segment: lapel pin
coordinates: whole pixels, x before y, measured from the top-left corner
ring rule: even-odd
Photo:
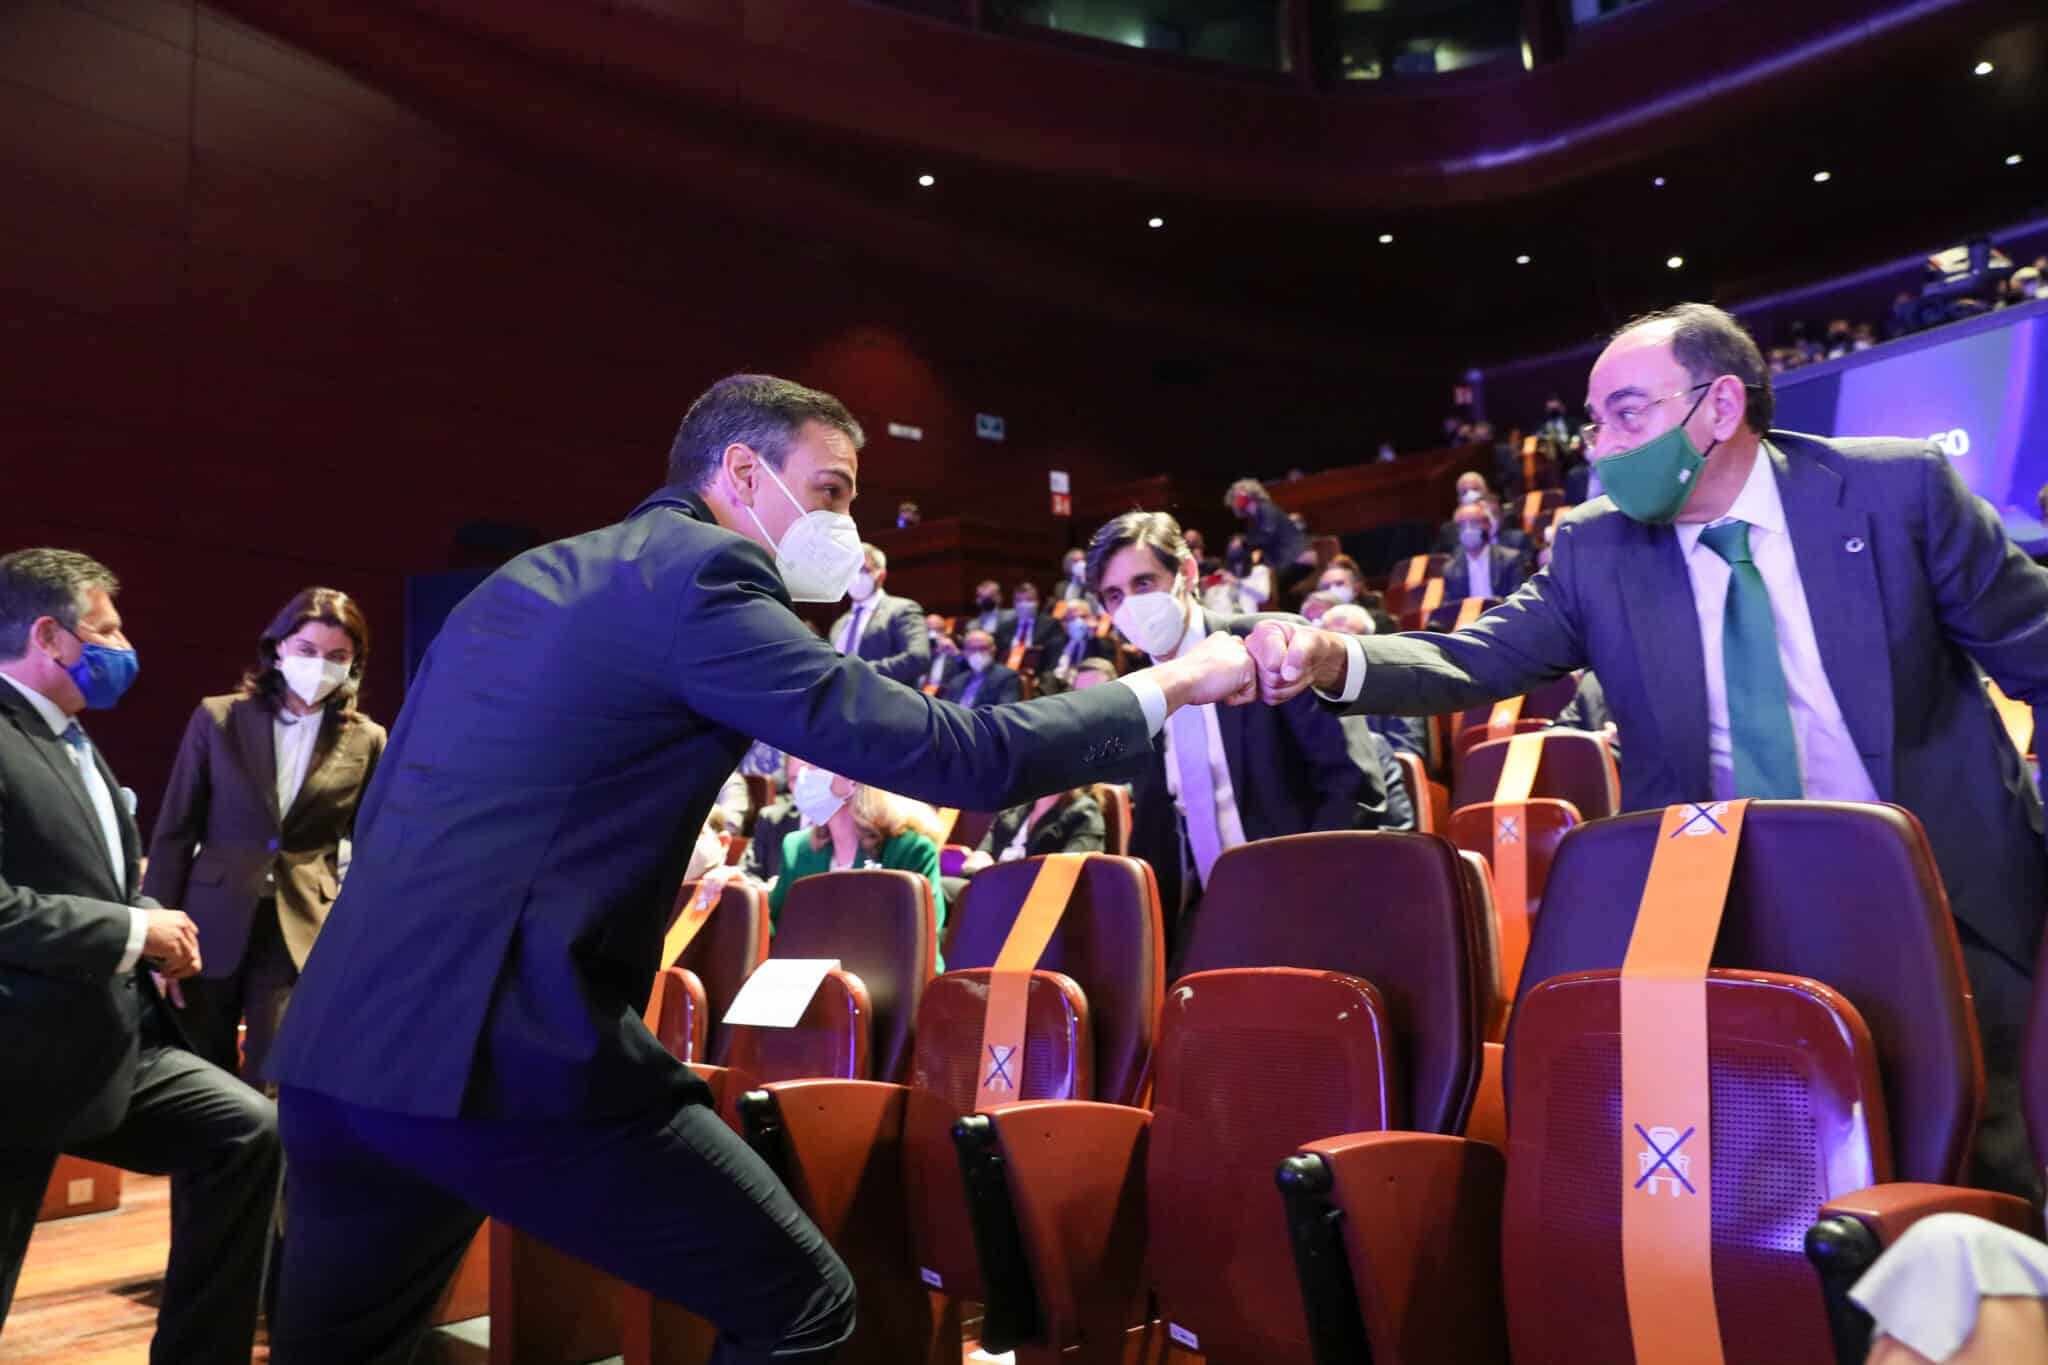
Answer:
[[[1863,538],[1853,536],[1846,539],[1844,543],[1844,549],[1851,554],[1861,553],[1866,548],[1866,543]]]

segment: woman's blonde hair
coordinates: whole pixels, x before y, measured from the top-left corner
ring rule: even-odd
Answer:
[[[848,801],[863,849],[873,852],[898,835],[907,832],[921,834],[937,845],[943,843],[946,834],[934,808],[927,804],[871,786],[858,784]],[[830,837],[826,825],[817,825],[811,829],[812,847],[823,847]]]

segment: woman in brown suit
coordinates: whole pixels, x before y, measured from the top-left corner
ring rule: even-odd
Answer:
[[[357,806],[385,746],[386,731],[355,708],[369,642],[368,624],[354,601],[337,590],[315,587],[300,592],[276,616],[259,638],[257,662],[235,694],[204,698],[188,724],[150,845],[144,893],[189,915],[198,927],[204,972],[184,982],[184,1024],[197,1052],[229,1070],[237,1070],[237,1024],[248,1021],[243,1075],[255,1085],[300,970],[337,892]]]

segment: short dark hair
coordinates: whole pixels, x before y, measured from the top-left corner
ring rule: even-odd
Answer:
[[[734,443],[749,445],[779,470],[785,463],[790,443],[804,423],[816,420],[845,434],[858,451],[864,444],[864,432],[845,405],[834,396],[771,375],[737,374],[718,381],[691,405],[670,448],[668,486],[687,493],[703,489],[721,465],[724,451]]]
[[[1769,431],[1776,406],[1770,371],[1755,340],[1734,316],[1713,304],[1683,303],[1638,317],[1614,333],[1614,338],[1650,324],[1673,323],[1671,341],[1674,357],[1696,384],[1707,384],[1725,374],[1741,379],[1747,393],[1746,424],[1759,436]]]
[[[1092,537],[1087,551],[1086,579],[1090,589],[1099,592],[1103,573],[1109,559],[1127,548],[1138,546],[1148,549],[1168,572],[1178,572],[1181,561],[1192,557],[1177,520],[1167,513],[1133,510],[1106,522]]]
[[[282,705],[287,686],[280,667],[278,646],[309,623],[317,622],[343,631],[351,640],[354,655],[349,677],[324,700],[321,708],[339,715],[354,710],[370,647],[370,633],[366,618],[357,603],[341,590],[317,586],[306,588],[289,600],[259,635],[255,666],[241,679],[241,695],[266,698],[274,707]]]
[[[0,661],[15,661],[27,654],[30,629],[35,621],[45,616],[55,619],[68,630],[75,630],[92,590],[103,590],[111,596],[119,591],[118,579],[104,565],[84,554],[63,549],[43,547],[19,550],[0,557]]]

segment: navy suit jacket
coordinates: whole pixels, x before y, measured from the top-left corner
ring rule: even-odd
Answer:
[[[912,599],[877,592],[868,605],[875,615],[866,622],[855,652],[883,675],[911,686],[921,686],[930,670],[932,650],[924,609]],[[851,621],[851,608],[834,622],[824,638],[835,645]]]
[[[1929,443],[1900,440],[1831,440],[1773,431],[1768,444],[1824,669],[1878,795],[1912,811],[1925,826],[1956,916],[2030,977],[2048,893],[2041,804],[1979,680],[1978,665],[2010,695],[2033,705],[2040,734],[2048,695],[2048,575],[2009,542],[1993,509],[1967,491],[1944,455]],[[1560,523],[1548,569],[1463,632],[1364,638],[1368,666],[1357,711],[1416,714],[1456,711],[1518,694],[1575,668],[1594,668],[1624,743],[1620,764],[1625,808],[1648,809],[1711,797],[1704,661],[1690,583],[1675,529],[1635,523],[1604,496],[1571,511]]]
[[[984,672],[972,706],[977,709],[1022,700],[1022,675],[1004,665],[991,662]],[[964,698],[974,675],[971,669],[963,666],[950,674],[940,685],[938,696],[949,702],[966,705]]]
[[[97,817],[64,745],[13,687],[0,681],[0,1039],[0,1143],[49,1150],[109,1133],[126,1115],[138,1062],[143,1014],[156,1008],[154,988],[143,965],[117,975],[131,929],[130,905],[156,905],[138,894],[140,840],[117,780],[95,746],[96,765],[115,803],[123,877],[116,883]],[[167,1036],[175,1038],[175,1025],[159,1013]]]
[[[1505,598],[1518,589],[1526,578],[1521,555],[1501,544],[1489,544],[1485,549],[1490,562],[1491,598]],[[1444,574],[1444,605],[1451,608],[1470,595],[1470,569],[1461,545],[1453,552]]]
[[[1280,706],[1218,706],[1216,712],[1239,815],[1248,841],[1313,831],[1373,828],[1385,809],[1383,777],[1376,755],[1362,755],[1352,746],[1338,717],[1306,694]],[[1132,784],[1133,822],[1129,853],[1152,864],[1169,924],[1181,905],[1184,829],[1166,782],[1164,744],[1155,749]],[[1247,635],[1261,615],[1227,617],[1204,611],[1206,632]]]
[[[1127,687],[968,712],[881,677],[865,661],[841,656],[797,618],[769,556],[752,542],[718,527],[699,500],[661,492],[620,523],[532,550],[495,572],[451,613],[419,669],[357,819],[353,868],[299,981],[269,1068],[273,1079],[377,1110],[428,1116],[564,1117],[632,1112],[709,1093],[640,1023],[676,889],[712,800],[754,738],[855,779],[940,805],[995,810],[1056,790],[1124,777],[1152,752],[1140,704]]]

